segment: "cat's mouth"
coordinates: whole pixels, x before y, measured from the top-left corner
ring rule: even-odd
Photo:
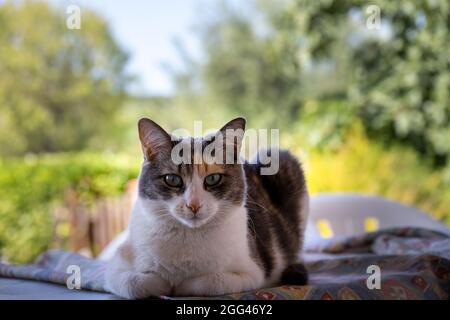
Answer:
[[[193,228],[197,228],[203,226],[209,219],[209,217],[208,216],[204,216],[194,215],[190,217],[184,217],[180,218],[181,222],[188,227]]]

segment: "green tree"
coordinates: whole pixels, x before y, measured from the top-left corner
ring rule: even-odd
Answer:
[[[128,78],[123,71],[128,57],[121,49],[113,37],[107,23],[96,14],[83,8],[81,12],[81,29],[70,30],[66,26],[67,15],[64,8],[55,8],[43,2],[29,1],[7,2],[0,6],[0,155],[18,155],[30,152],[49,152],[81,149],[89,145],[92,139],[102,133],[120,106],[124,95],[124,86]]]
[[[376,0],[369,3],[379,7],[381,15],[381,30],[386,36],[378,36],[381,31],[366,29],[366,22],[369,17],[367,12],[368,2],[360,0],[343,0],[339,1],[321,0],[317,1],[295,0],[286,10],[286,14],[296,21],[299,38],[305,39],[308,54],[318,60],[332,58],[341,28],[352,22],[360,26],[347,34],[347,47],[351,47],[349,58],[352,63],[347,71],[351,79],[348,88],[348,97],[370,133],[387,141],[400,141],[413,147],[420,153],[431,157],[438,164],[443,164],[449,159],[450,151],[450,4],[447,0],[401,1]]]
[[[430,158],[438,165],[447,163],[450,153],[450,4],[447,0],[401,1],[377,0],[369,2],[361,0],[288,0],[277,2],[265,0],[256,0],[246,7],[241,4],[236,8],[223,4],[213,11],[214,17],[201,25],[201,38],[205,51],[205,61],[194,70],[197,87],[210,96],[216,105],[223,106],[253,118],[266,118],[265,124],[292,124],[302,116],[303,102],[308,98],[342,98],[347,101],[349,112],[362,119],[364,125],[370,136],[389,142],[400,142],[414,148],[418,153]],[[371,29],[365,24],[373,12],[367,12],[369,5],[376,6],[380,9],[380,29]],[[180,77],[185,85],[187,78]]]
[[[218,6],[213,8],[214,13],[199,25],[200,38],[204,51],[205,61],[190,68],[191,74],[177,74],[179,87],[179,92],[185,92],[187,87],[194,82],[192,91],[205,95],[210,99],[208,103],[213,105],[217,108],[224,108],[249,117],[255,120],[256,116],[263,123],[271,125],[286,123],[286,119],[296,117],[301,107],[300,80],[300,61],[298,55],[298,45],[292,23],[286,20],[272,18],[256,4],[251,1],[245,9],[221,2]]]

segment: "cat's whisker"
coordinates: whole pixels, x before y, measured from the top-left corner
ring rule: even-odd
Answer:
[[[254,222],[251,216],[249,214],[248,217],[248,222],[249,220],[251,224],[250,227],[251,228],[253,233],[255,237],[255,239],[260,240],[259,236],[256,229]]]
[[[254,201],[248,200],[247,198],[247,203],[256,205],[266,211],[268,211],[268,209],[262,205]]]

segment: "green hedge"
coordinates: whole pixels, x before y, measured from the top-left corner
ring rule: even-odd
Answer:
[[[15,262],[29,262],[42,252],[51,246],[52,230],[52,224],[51,207],[64,199],[64,193],[69,189],[73,189],[84,203],[90,204],[96,198],[116,195],[123,192],[127,181],[137,176],[139,169],[139,158],[133,159],[122,155],[89,153],[72,153],[37,156],[28,156],[23,158],[5,159],[0,159],[0,257]]]

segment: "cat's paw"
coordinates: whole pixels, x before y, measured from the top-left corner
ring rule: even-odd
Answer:
[[[228,294],[242,291],[242,290],[246,289],[246,285],[243,280],[241,274],[237,273],[214,273],[184,280],[174,288],[173,294],[176,296],[214,296]]]
[[[282,273],[281,278],[281,282],[282,284],[293,285],[307,285],[308,281],[308,271],[306,267],[303,263],[299,262],[298,262],[287,267]]]
[[[176,286],[174,287],[173,294],[175,296],[207,296],[211,294],[210,284],[206,283],[205,278],[199,277],[197,278],[186,279]]]
[[[128,290],[128,298],[133,299],[143,299],[148,298],[154,296],[166,296],[171,294],[172,288],[170,284],[165,280],[158,275],[154,273],[134,273],[129,279],[127,284]]]

